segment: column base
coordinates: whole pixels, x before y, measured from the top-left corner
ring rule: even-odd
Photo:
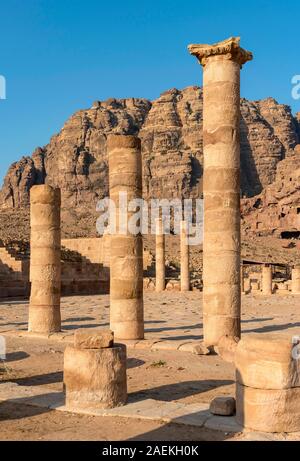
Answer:
[[[144,338],[144,323],[141,323],[129,321],[130,322],[111,322],[110,324],[110,328],[114,333],[114,337],[118,340],[143,340]]]
[[[60,306],[34,306],[30,305],[29,309],[29,313],[28,330],[30,332],[46,334],[57,333],[61,331],[61,321]]]
[[[126,356],[126,346],[122,345],[116,345],[110,348],[96,349],[82,349],[69,346],[65,349],[64,360],[64,383],[66,394],[66,406],[70,408],[82,409],[86,409],[90,408],[97,409],[113,408],[119,406],[125,405],[127,400]]]

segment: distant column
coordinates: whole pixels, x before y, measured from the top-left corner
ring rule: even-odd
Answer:
[[[120,208],[119,193],[127,193],[128,204],[132,199],[142,198],[142,173],[141,144],[140,139],[134,136],[118,135],[110,135],[107,143],[109,162],[109,181],[110,199],[114,201],[116,206],[117,220],[116,233],[110,236],[110,327],[117,339],[144,339],[143,279],[143,243],[141,234],[133,235],[127,229],[128,220],[135,212],[127,212],[126,219],[126,229],[124,233],[120,234],[119,212]]]
[[[156,265],[156,292],[160,292],[165,290],[165,238],[162,218],[158,218],[156,221],[156,253],[155,257]]]
[[[29,320],[28,331],[47,334],[61,331],[60,297],[61,291],[61,242],[60,219],[61,195],[59,189],[55,189],[47,185],[39,185],[31,187],[30,194],[30,223],[31,227],[30,250],[30,272],[31,290],[29,310]]]
[[[272,293],[272,265],[268,264],[264,264],[262,268],[262,293],[265,295],[271,295]]]
[[[293,267],[292,272],[292,293],[295,294],[300,294],[300,265],[297,265]]]
[[[241,293],[245,293],[245,288],[244,273],[244,269],[243,264],[241,264],[240,269],[240,273],[241,289]]]
[[[181,291],[189,291],[190,289],[190,283],[189,260],[189,252],[188,235],[188,231],[187,222],[185,221],[181,221],[180,231],[181,231],[180,235],[181,257],[181,280],[180,278],[181,286]]]
[[[216,345],[221,337],[225,335],[236,337],[240,337],[241,294],[240,281],[240,68],[248,61],[252,59],[252,54],[239,46],[239,38],[231,38],[213,45],[189,45],[189,52],[196,57],[203,67],[203,137],[204,159],[203,189],[204,199],[204,231],[203,254],[203,321],[204,341],[206,345]]]

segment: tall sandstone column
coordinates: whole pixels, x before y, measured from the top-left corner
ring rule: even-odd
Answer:
[[[239,46],[239,38],[231,38],[222,42],[212,45],[190,45],[189,50],[192,55],[196,56],[203,67],[203,133],[204,155],[204,180],[203,184],[204,202],[203,291],[203,316],[204,342],[208,345],[216,345],[223,335],[240,337],[241,298],[240,285],[240,70],[243,64],[252,59],[252,54]]]
[[[189,251],[188,236],[188,232],[187,221],[181,221],[180,226],[180,234],[181,256],[181,291],[190,291],[190,284],[189,261]]]
[[[143,243],[141,234],[134,235],[125,229],[124,234],[119,233],[121,224],[119,220],[119,212],[120,208],[119,193],[127,193],[128,204],[131,200],[142,198],[142,170],[141,147],[140,139],[134,136],[120,135],[109,135],[107,144],[109,163],[109,177],[110,199],[115,202],[117,218],[116,233],[110,236],[110,327],[117,339],[144,339],[143,281]],[[128,212],[125,218],[126,227],[130,218],[135,212]]]
[[[156,267],[156,292],[160,292],[164,291],[165,287],[165,237],[164,232],[163,221],[161,217],[156,220],[156,253],[155,257]]]
[[[292,293],[296,294],[300,294],[300,265],[297,265],[293,267],[292,272]]]
[[[272,293],[272,265],[268,264],[264,264],[262,268],[262,293],[265,295],[271,295]]]
[[[31,187],[30,196],[30,202],[31,208],[30,212],[31,234],[30,245],[31,249],[30,262],[30,272],[31,290],[29,310],[29,331],[33,332],[46,334],[61,331],[61,325],[60,303],[61,283],[61,242],[60,219],[61,195],[59,189],[54,189],[48,185],[39,185]]]

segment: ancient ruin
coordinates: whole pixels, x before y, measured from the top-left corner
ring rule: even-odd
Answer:
[[[269,432],[286,432],[299,431],[300,427],[299,409],[299,369],[297,357],[293,352],[294,345],[289,336],[253,334],[243,337],[236,347],[235,362],[237,371],[236,376],[237,381],[236,390],[237,419],[240,424],[253,430]]]
[[[110,199],[114,201],[116,208],[116,231],[110,235],[110,327],[117,339],[144,339],[143,275],[143,246],[141,234],[133,235],[128,228],[128,223],[134,212],[120,212],[121,204],[121,194],[126,192],[128,202],[142,197],[142,178],[141,145],[139,138],[133,136],[111,135],[108,140]]]
[[[156,283],[155,287],[157,292],[162,292],[165,288],[165,238],[163,220],[161,217],[156,219],[156,239],[155,256],[156,278]]]
[[[270,264],[264,264],[262,268],[262,293],[266,295],[271,295],[272,293],[272,265]]]
[[[126,347],[121,344],[114,344],[114,337],[113,332],[106,330],[79,330],[75,332],[74,341],[74,346],[67,346],[64,355],[64,382],[66,394],[66,405],[70,408],[78,409],[99,408],[112,408],[124,405],[127,399],[126,356]]]
[[[292,268],[292,292],[295,294],[300,294],[300,267],[299,265]]]
[[[76,112],[47,146],[36,149],[31,157],[24,157],[10,167],[0,191],[0,392],[2,429],[11,433],[18,429],[19,437],[59,438],[153,440],[169,437],[173,440],[228,440],[300,440],[300,341],[298,315],[300,296],[300,116],[272,98],[250,101],[240,97],[240,70],[252,57],[252,53],[241,48],[238,36],[210,45],[189,45],[189,51],[203,67],[203,87],[167,90],[155,101],[139,98],[115,99],[94,102],[90,108]],[[193,224],[201,232],[194,205],[204,199],[204,241],[193,244],[189,234]],[[154,219],[150,212],[144,227],[143,206],[152,200],[167,199],[167,207],[160,205]],[[176,222],[176,199],[182,204],[186,198],[192,202],[190,221],[182,207]],[[99,224],[107,211],[108,226],[100,230]]]
[[[180,277],[181,291],[190,291],[190,275],[189,258],[188,225],[187,221],[181,221],[181,233],[180,237],[181,263],[180,270],[181,268]]]
[[[240,134],[240,69],[248,61],[252,59],[252,54],[239,46],[239,39],[231,38],[212,46],[208,45],[189,45],[189,52],[196,56],[203,68],[203,130],[204,164],[203,184],[204,204],[203,280],[203,303],[204,340],[207,345],[216,345],[223,335],[240,336],[241,297],[240,280]]]
[[[31,287],[29,313],[28,330],[31,332],[47,334],[60,331],[61,327],[60,301],[61,291],[61,247],[60,214],[61,198],[59,189],[55,189],[47,185],[34,186],[31,190],[30,197],[31,210],[30,214],[31,222],[31,232],[30,275]]]

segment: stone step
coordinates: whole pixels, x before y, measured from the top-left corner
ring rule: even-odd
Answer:
[[[2,280],[0,278],[0,289],[2,289],[4,287],[8,288],[21,287],[23,288],[27,286],[28,284],[28,282],[18,279],[20,280],[6,280],[8,279]]]
[[[25,287],[18,286],[12,287],[1,287],[0,285],[0,299],[3,298],[25,297],[29,296],[29,288]]]

